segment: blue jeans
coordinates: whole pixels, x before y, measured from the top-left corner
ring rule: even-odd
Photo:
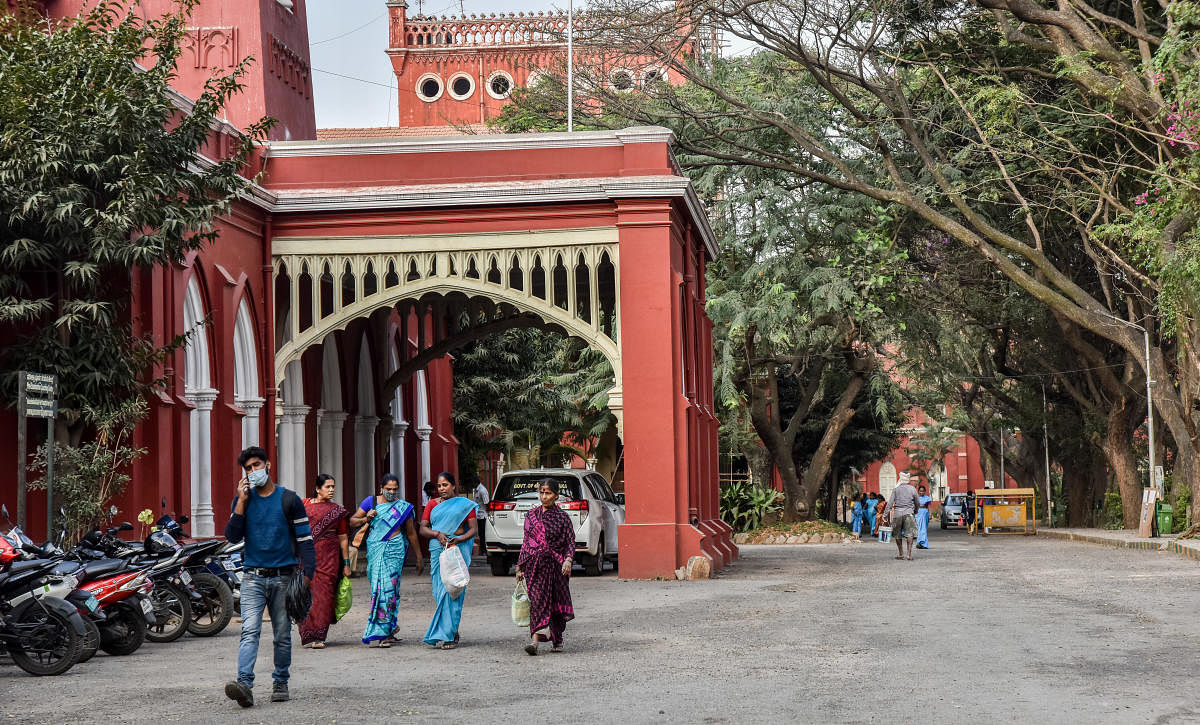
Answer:
[[[291,622],[286,609],[285,593],[288,576],[262,578],[248,571],[244,572],[240,598],[242,626],[238,655],[238,681],[252,688],[254,683],[254,668],[257,657],[264,609],[269,609],[273,633],[273,643],[274,669],[272,674],[274,683],[288,683],[291,660]]]

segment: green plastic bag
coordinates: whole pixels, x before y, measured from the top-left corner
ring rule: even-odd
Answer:
[[[511,605],[511,616],[514,624],[521,627],[528,627],[530,623],[530,603],[526,588],[524,581],[519,581],[512,596]]]
[[[339,582],[336,599],[335,610],[335,620],[340,620],[351,608],[353,599],[351,582],[349,577],[342,577]]]

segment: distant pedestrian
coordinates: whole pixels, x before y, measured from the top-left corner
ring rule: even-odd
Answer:
[[[852,521],[851,526],[852,532],[855,538],[860,538],[863,525],[865,502],[867,498],[866,494],[863,494],[854,500],[851,510]]]
[[[225,694],[244,708],[253,706],[254,667],[257,657],[264,609],[269,609],[273,633],[273,682],[271,702],[281,702],[289,700],[288,682],[291,659],[291,623],[286,604],[286,589],[297,565],[301,566],[304,577],[310,585],[315,572],[315,556],[312,534],[305,508],[299,496],[270,480],[270,463],[264,448],[253,446],[241,451],[237,462],[246,474],[239,482],[231,516],[225,528],[225,538],[232,543],[245,542],[243,552],[243,579],[240,592],[241,633],[237,662],[237,680],[226,683]]]
[[[466,591],[462,591],[455,597],[451,597],[442,582],[440,570],[440,554],[446,547],[457,546],[469,568],[474,539],[477,533],[476,507],[472,500],[459,495],[455,478],[450,472],[444,472],[438,475],[437,483],[439,495],[425,507],[420,528],[421,535],[430,539],[430,561],[432,588],[436,608],[424,639],[426,643],[439,649],[454,649],[459,641],[459,630]]]
[[[976,496],[974,491],[968,491],[964,505],[964,515],[966,520],[969,535],[974,535],[976,528]]]
[[[911,560],[913,543],[917,527],[915,514],[919,507],[919,496],[917,491],[909,482],[909,474],[901,473],[899,484],[893,491],[885,509],[885,517],[889,518],[892,524],[891,534],[899,551],[895,558]],[[904,549],[907,543],[907,555]]]
[[[351,524],[356,527],[366,524],[370,527],[366,536],[367,572],[371,588],[371,602],[362,643],[370,647],[387,648],[397,641],[398,620],[402,572],[410,545],[416,559],[419,574],[423,571],[424,563],[414,524],[414,506],[401,498],[398,477],[388,472],[381,480],[379,496],[366,497],[351,519]]]
[[[486,528],[485,524],[488,514],[488,505],[490,502],[490,496],[487,487],[480,481],[476,478],[476,484],[473,491],[473,498],[476,504],[477,526],[477,538],[479,551],[481,555],[486,556]]]
[[[881,495],[876,494],[873,502],[873,513],[872,517],[873,525],[873,535],[878,538],[880,530],[884,525],[885,521],[885,515],[886,501]]]
[[[878,500],[876,493],[872,492],[866,495],[864,514],[866,529],[868,537],[877,535],[877,511],[876,507]]]
[[[916,544],[919,549],[929,549],[929,541],[928,537],[930,518],[930,506],[932,499],[927,493],[926,485],[918,485],[919,503],[920,507],[916,515],[917,529],[917,535]]]
[[[432,481],[428,481],[423,485],[422,494],[422,511],[426,505],[427,506],[430,501],[438,497],[438,488],[436,483]]]
[[[575,534],[570,518],[557,505],[559,483],[547,477],[539,482],[538,494],[541,506],[529,511],[525,516],[523,542],[516,569],[516,579],[525,580],[530,602],[530,627],[531,641],[525,647],[526,654],[537,655],[539,642],[552,642],[552,652],[562,652],[565,624],[574,618],[569,582],[575,546]]]
[[[316,568],[312,583],[312,607],[307,618],[299,626],[302,645],[316,649],[323,649],[330,625],[336,621],[335,610],[338,583],[342,576],[350,576],[347,521],[347,511],[333,500],[336,489],[336,480],[330,474],[319,474],[316,478],[313,498],[305,500],[304,505],[311,525],[316,563]]]

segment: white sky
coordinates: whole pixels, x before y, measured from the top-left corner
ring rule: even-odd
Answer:
[[[394,125],[397,118],[394,74],[385,51],[387,44],[386,0],[308,0],[307,7],[317,126],[321,128],[338,127],[370,127]],[[535,12],[565,8],[565,2],[557,3],[546,0],[461,0],[426,0],[409,0],[409,15],[416,15],[420,4],[427,15],[460,14],[460,6],[466,13]]]

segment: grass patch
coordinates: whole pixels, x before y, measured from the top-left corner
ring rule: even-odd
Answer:
[[[838,535],[847,534],[848,530],[845,526],[837,523],[821,520],[813,520],[804,522],[786,523],[782,522],[762,527],[748,533],[748,539],[746,543],[759,543],[768,537],[773,537],[781,535],[792,536],[833,533]]]

